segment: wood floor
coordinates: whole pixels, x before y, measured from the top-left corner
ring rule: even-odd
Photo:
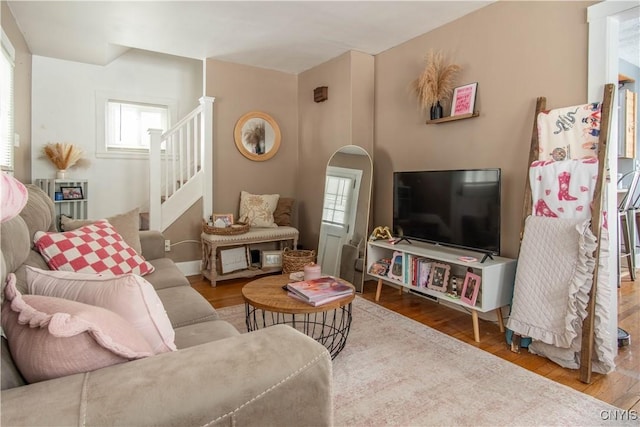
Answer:
[[[631,344],[619,349],[616,359],[616,370],[609,375],[593,374],[592,384],[580,383],[578,371],[563,368],[545,358],[530,354],[525,348],[518,354],[511,352],[505,342],[504,334],[500,333],[497,324],[480,320],[481,343],[474,342],[470,315],[438,304],[424,298],[406,292],[400,295],[397,289],[389,286],[383,286],[380,305],[431,327],[469,344],[516,364],[531,371],[623,409],[634,410],[640,412],[640,279],[633,282],[623,277],[622,286],[618,289],[619,307],[618,325],[631,334]],[[200,276],[191,276],[190,282],[216,309],[243,303],[240,289],[248,280],[244,279],[219,282],[217,287],[211,287],[208,281]],[[374,302],[376,282],[371,281],[366,283],[362,297]]]

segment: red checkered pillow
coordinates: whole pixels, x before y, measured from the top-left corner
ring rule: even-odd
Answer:
[[[107,221],[99,221],[69,232],[55,233],[38,231],[34,236],[34,242],[36,247],[46,260],[51,270],[70,271],[85,273],[97,273],[110,272],[116,275],[132,273],[142,276],[153,271],[154,267],[130,247]]]

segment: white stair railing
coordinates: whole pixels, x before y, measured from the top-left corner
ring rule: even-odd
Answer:
[[[149,216],[150,229],[164,231],[192,205],[199,199],[203,198],[203,218],[208,218],[212,213],[213,191],[212,150],[213,128],[213,97],[201,97],[199,106],[163,134],[158,129],[149,129],[150,139],[149,183],[150,187]]]

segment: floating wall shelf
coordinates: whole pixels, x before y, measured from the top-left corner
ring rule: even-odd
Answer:
[[[458,116],[451,116],[445,117],[438,119],[432,120],[428,120],[427,119],[426,124],[436,124],[465,119],[471,118],[480,116],[479,115],[479,111],[476,112],[462,115]]]

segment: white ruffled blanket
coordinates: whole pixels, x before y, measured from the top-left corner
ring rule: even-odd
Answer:
[[[596,239],[590,231],[588,220],[565,219],[531,216],[527,218],[519,256],[511,315],[506,325],[513,331],[554,346],[569,348],[581,329],[582,320],[586,315],[587,294],[591,286],[594,262],[593,253],[596,247]]]
[[[591,213],[590,204],[597,175],[597,159],[584,159],[571,161],[539,161],[532,164],[530,170],[534,216],[527,218],[518,263],[511,315],[507,323],[508,328],[521,335],[533,338],[528,351],[547,357],[562,366],[575,369],[579,368],[582,327],[591,286],[595,261],[592,254],[596,247],[596,238],[589,229]],[[615,352],[612,339],[608,330],[611,291],[608,282],[608,233],[605,220],[601,238],[597,287],[593,368],[595,372],[608,373],[614,369]]]

